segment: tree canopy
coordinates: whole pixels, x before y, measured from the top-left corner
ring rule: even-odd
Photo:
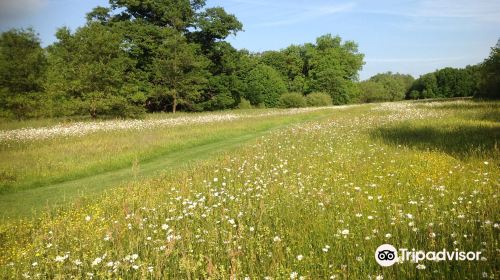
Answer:
[[[480,98],[495,99],[500,99],[500,39],[498,44],[492,49],[489,57],[485,60],[481,66],[480,71],[479,83],[478,90],[476,93],[476,97]]]
[[[235,49],[227,40],[228,36],[234,35],[243,30],[243,26],[236,16],[228,13],[221,7],[206,7],[206,0],[109,0],[109,7],[96,7],[86,15],[86,24],[73,31],[65,27],[58,28],[55,42],[44,49],[33,29],[13,29],[0,34],[0,116],[31,117],[87,114],[93,117],[113,115],[118,116],[137,116],[144,112],[187,110],[192,111],[216,110],[249,106],[282,107],[319,106],[357,102],[381,102],[408,99],[458,97],[499,98],[500,52],[498,46],[492,49],[490,56],[481,64],[459,69],[447,67],[421,76],[415,80],[412,76],[390,72],[378,74],[365,81],[358,82],[358,73],[362,69],[364,56],[354,41],[343,41],[340,37],[329,34],[318,37],[314,42],[258,53]]]
[[[111,115],[136,116],[146,112],[187,110],[192,111],[214,110],[253,106],[319,106],[357,102],[395,101],[404,99],[474,96],[482,98],[498,98],[499,78],[499,47],[493,48],[491,54],[482,64],[459,69],[447,67],[424,75],[415,80],[409,75],[388,72],[377,74],[366,81],[358,82],[358,74],[363,66],[364,55],[359,52],[357,43],[329,34],[318,37],[315,42],[289,46],[283,49],[253,53],[246,50],[237,50],[227,40],[228,36],[234,35],[243,30],[243,26],[236,16],[228,13],[221,7],[206,7],[206,0],[110,0],[108,7],[96,7],[86,15],[86,24],[73,31],[65,27],[58,29],[55,42],[44,49],[40,45],[40,41],[32,29],[13,29],[0,34],[0,115],[22,117],[85,114],[95,117]],[[283,93],[296,93],[282,97]]]
[[[306,94],[315,91],[320,91],[328,93],[333,99],[334,104],[345,104],[350,102],[355,92],[355,83],[358,78],[358,72],[362,69],[364,55],[358,52],[357,44],[351,41],[342,42],[341,37],[327,34],[317,38],[315,44],[310,43],[298,46],[292,45],[280,51],[273,51],[265,52],[260,55],[260,61],[265,64],[275,69],[285,81],[288,91],[299,92]]]
[[[252,105],[258,105],[263,104],[267,107],[276,107],[278,103],[281,94],[285,93],[287,90],[284,82],[277,71],[270,66],[259,64],[249,72],[245,79],[244,97],[251,102]]]
[[[0,34],[0,90],[10,95],[15,94],[20,94],[28,92],[33,92],[42,90],[42,86],[44,81],[46,66],[46,58],[43,50],[40,45],[40,41],[35,33],[33,29],[13,29]]]
[[[375,102],[394,101],[403,100],[405,97],[407,92],[412,85],[414,79],[411,75],[407,75],[396,73],[388,72],[374,75],[368,80],[360,83],[360,94],[358,97],[359,101],[364,102]]]
[[[479,66],[469,66],[462,69],[458,69],[449,67],[438,70],[434,72],[423,75],[414,82],[406,93],[406,97],[410,99],[435,98],[440,98],[461,97],[472,96],[476,94],[477,90],[479,74]]]

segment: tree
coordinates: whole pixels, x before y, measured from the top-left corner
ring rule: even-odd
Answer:
[[[479,70],[478,66],[467,66],[466,68],[460,69],[448,67],[434,71],[434,72],[423,75],[413,83],[411,87],[407,91],[406,97],[410,99],[423,98],[444,98],[459,97],[472,96],[476,94],[478,90]]]
[[[344,104],[349,103],[355,89],[355,86],[353,82],[357,80],[357,74],[363,64],[363,55],[358,52],[357,46],[354,42],[348,41],[342,44],[340,37],[328,34],[317,38],[315,50],[310,54],[310,58],[307,64],[309,68],[307,71],[310,81],[310,90],[315,91],[324,91],[331,95],[334,104]]]
[[[223,41],[228,36],[242,30],[242,25],[234,15],[227,14],[223,8],[219,7],[204,9],[205,0],[168,0],[164,1],[152,0],[110,0],[111,9],[97,7],[87,17],[89,21],[96,21],[120,29],[129,47],[127,52],[137,63],[136,68],[141,85],[149,94],[146,105],[149,110],[165,110],[171,107],[174,112],[179,106],[184,109],[195,110],[220,109],[236,105],[234,97],[237,93],[233,89],[237,80],[234,74],[237,63],[237,51],[229,44]],[[207,63],[207,57],[211,63]],[[189,89],[194,91],[188,93]],[[170,73],[170,77],[165,76]]]
[[[12,29],[5,32],[0,35],[0,112],[8,116],[14,116],[19,119],[27,117],[33,117],[38,115],[44,98],[42,91],[46,73],[46,57],[39,40],[33,29]]]
[[[197,14],[195,20],[195,31],[189,33],[188,36],[194,41],[201,44],[205,48],[210,48],[212,44],[218,41],[223,40],[230,35],[234,35],[243,29],[243,25],[234,15],[226,13],[226,11],[221,7],[212,7],[214,8],[209,8]]]
[[[274,69],[279,73],[280,73],[283,79],[288,79],[288,72],[286,62],[286,56],[284,52],[282,51],[265,51],[259,55],[260,61],[262,63],[273,68]]]
[[[244,97],[251,102],[252,105],[258,105],[262,103],[267,107],[277,107],[280,95],[287,91],[286,86],[280,74],[270,66],[259,64],[247,74],[245,81],[246,87],[244,93]]]
[[[209,61],[208,70],[210,73],[208,87],[203,91],[199,106],[199,110],[211,110],[231,108],[238,104],[241,94],[241,81],[238,76],[237,73],[241,67],[241,58],[242,54],[235,49],[228,43],[223,41],[215,42],[205,55]]]
[[[29,60],[29,70],[34,74],[26,79],[12,78],[16,70],[8,70],[10,58],[2,58],[0,73],[3,77],[1,94],[17,91],[6,86],[17,82],[18,92],[46,90],[43,102],[30,95],[30,103],[19,98],[14,99],[18,114],[26,115],[35,110],[36,104],[42,104],[50,109],[51,115],[66,115],[87,113],[94,117],[106,115],[135,116],[146,109],[151,111],[172,110],[210,110],[234,108],[246,97],[254,106],[276,107],[280,96],[287,91],[305,94],[315,91],[323,91],[330,95],[336,104],[348,103],[357,89],[357,73],[361,69],[363,55],[358,52],[356,44],[328,34],[317,39],[316,44],[292,45],[280,51],[252,54],[245,50],[238,51],[225,41],[228,36],[236,34],[244,28],[239,20],[220,7],[205,8],[205,0],[110,0],[110,7],[96,7],[86,15],[87,23],[73,32],[66,28],[59,29],[56,35],[57,41],[44,52],[33,34],[23,35],[34,43],[32,48],[38,56],[18,55],[19,59]],[[9,55],[19,53],[23,48],[17,48],[3,53]],[[42,62],[46,55],[48,63]],[[45,63],[48,67],[45,73]]]
[[[374,86],[370,84],[365,84],[363,89],[373,90],[368,96],[376,97],[378,102],[383,101],[395,101],[404,99],[407,92],[410,88],[414,80],[414,79],[411,75],[407,75],[396,73],[389,72],[385,73],[381,73],[373,76],[368,80],[375,83],[382,85],[383,91],[378,93],[374,95]],[[373,100],[369,102],[376,101]]]
[[[315,91],[322,91],[330,94],[335,104],[342,104],[349,103],[357,90],[357,86],[353,83],[358,79],[357,75],[363,64],[363,55],[358,52],[357,45],[353,42],[349,41],[343,42],[339,36],[334,36],[328,34],[317,38],[316,44],[307,43],[299,46],[293,45],[279,51],[270,51],[264,52],[259,56],[262,63],[272,67],[281,75],[286,84],[289,91],[294,92],[309,93]]]
[[[86,18],[88,22],[94,21],[103,24],[108,24],[111,18],[110,13],[110,9],[105,7],[100,6],[96,6],[91,12],[87,13]]]
[[[162,98],[170,98],[172,102],[172,112],[175,113],[178,105],[192,107],[198,99],[200,95],[200,91],[206,82],[207,73],[205,69],[208,63],[202,56],[198,55],[198,47],[194,44],[187,43],[185,38],[177,34],[170,34],[168,39],[164,40],[161,45],[157,48],[150,68],[156,96]]]
[[[436,75],[433,73],[430,73],[423,75],[418,79],[414,83],[408,92],[408,97],[420,99],[425,98],[435,98],[438,91],[438,87]],[[415,93],[418,92],[418,95]]]
[[[205,6],[205,0],[168,0],[164,1],[156,0],[110,0],[110,3],[113,10],[119,11],[119,14],[114,16],[114,20],[139,20],[158,26],[165,27],[169,27],[181,32],[186,32],[188,28],[193,26],[196,18],[196,13]]]
[[[358,98],[359,102],[363,103],[382,102],[390,100],[390,97],[388,96],[383,84],[378,82],[370,80],[361,82],[359,83],[360,89],[360,94]]]
[[[97,22],[90,22],[85,26],[80,28],[73,34],[66,28],[59,29],[56,35],[58,41],[48,48],[49,56],[49,65],[47,91],[57,100],[70,100],[81,103],[80,108],[85,110],[94,118],[100,115],[134,115],[140,113],[145,99],[145,94],[138,89],[135,70],[135,61],[129,57],[126,51],[129,47],[122,39],[122,35],[116,29]]]
[[[498,43],[497,46],[492,48],[489,58],[485,59],[480,68],[479,74],[480,72],[479,90],[475,97],[481,98],[494,99],[500,99],[500,46]]]
[[[232,108],[237,105],[235,93],[240,94],[235,90],[231,90],[236,88],[237,81],[235,80],[237,76],[231,75],[211,75],[208,81],[208,84],[204,91],[204,97],[205,101],[199,103],[199,110],[218,110]]]
[[[0,34],[0,90],[9,96],[31,92],[38,92],[42,90],[46,68],[46,57],[44,51],[40,45],[40,40],[32,29],[12,29]]]
[[[304,65],[303,60],[301,56],[301,47],[299,46],[292,45],[280,51],[267,51],[261,54],[260,57],[261,62],[267,65],[272,67],[279,72],[282,76],[287,85],[288,90],[291,91],[303,92],[305,79],[302,73]]]
[[[228,35],[233,35],[242,30],[242,25],[234,15],[228,14],[222,7],[209,8],[197,14],[194,30],[186,34],[189,41],[200,45],[203,54],[210,62],[208,68],[210,74],[208,85],[202,93],[200,102],[197,106],[199,110],[207,110],[224,109],[236,106],[239,101],[241,92],[238,89],[238,79],[236,72],[239,66],[240,53],[224,40]]]

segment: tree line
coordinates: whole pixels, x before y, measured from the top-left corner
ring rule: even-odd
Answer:
[[[491,49],[490,56],[481,63],[476,65],[468,66],[459,69],[448,67],[425,74],[416,79],[409,75],[388,72],[376,75],[365,81],[359,82],[359,89],[358,102],[375,102],[394,101],[408,99],[444,98],[467,97],[473,97],[479,99],[500,99],[500,43]]]
[[[2,33],[0,37],[0,98],[3,116],[24,117],[82,115],[88,114],[93,117],[110,115],[121,116],[136,116],[146,112],[187,110],[192,111],[221,110],[240,106],[271,107],[284,106],[282,94],[293,91],[303,94],[322,91],[322,97],[314,99],[318,105],[343,104],[350,101],[350,91],[363,64],[363,55],[359,53],[356,44],[328,34],[318,38],[315,44],[292,46],[281,52],[251,53],[245,50],[237,50],[226,41],[227,37],[241,31],[243,26],[234,15],[229,14],[221,7],[206,8],[204,0],[137,1],[133,0],[110,0],[110,8],[97,7],[87,14],[86,24],[73,32],[64,26],[56,31],[56,42],[43,49],[34,29],[15,29]]]
[[[495,97],[498,92],[498,48],[494,48],[490,57],[483,64],[462,69],[447,68],[424,75],[415,81],[410,75],[387,73],[379,74],[366,81],[358,82],[358,73],[362,69],[364,55],[359,52],[357,44],[329,34],[318,37],[316,42],[290,46],[282,50],[257,53],[236,49],[225,39],[242,31],[244,25],[233,15],[228,13],[221,7],[206,7],[205,0],[170,0],[166,1],[110,0],[110,7],[97,7],[87,14],[85,25],[73,31],[63,27],[56,31],[56,42],[43,49],[34,29],[13,29],[0,34],[0,116],[17,118],[70,116],[74,115],[135,117],[147,112],[205,111],[235,108],[320,106],[358,102],[375,102],[419,98],[469,96]]]

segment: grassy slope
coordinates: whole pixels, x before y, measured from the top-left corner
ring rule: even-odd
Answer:
[[[90,153],[94,155],[87,160],[87,169],[80,166],[67,169],[62,173],[58,170],[53,174],[44,170],[52,176],[37,178],[35,173],[32,179],[19,182],[10,189],[0,195],[0,208],[1,218],[28,217],[35,211],[38,212],[53,209],[79,198],[86,199],[97,196],[109,188],[134,180],[139,180],[155,176],[165,170],[179,167],[196,160],[205,159],[223,151],[228,151],[241,145],[245,142],[265,134],[271,130],[283,127],[290,124],[320,118],[330,114],[330,110],[320,112],[282,117],[268,117],[250,121],[246,120],[198,126],[169,128],[151,132],[163,136],[168,133],[164,139],[165,143],[152,148],[140,142],[142,131],[130,131],[106,135],[109,142],[118,141],[124,137],[137,137],[134,144],[135,152],[128,149],[120,154],[104,151],[111,156],[108,161],[102,159],[102,153],[97,152],[93,149],[84,149],[78,148],[82,142],[87,143],[100,139],[92,135],[89,139],[77,139],[51,140],[38,150],[36,142],[30,143],[28,151],[21,149],[21,156],[17,153],[14,161],[5,161],[3,165],[24,165],[28,170],[31,165],[25,163],[34,159],[43,164],[45,156],[55,158],[62,156],[70,163],[61,162],[60,158],[58,164],[74,164],[70,160],[85,166],[81,159],[86,155],[77,153]],[[64,152],[52,150],[61,148],[60,141],[69,146],[63,149],[70,151],[73,158]],[[99,145],[108,148],[109,144]]]

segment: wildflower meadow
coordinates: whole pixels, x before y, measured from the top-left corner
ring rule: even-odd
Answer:
[[[250,112],[207,113],[170,119],[161,115],[140,121],[106,121],[95,123],[73,123],[46,127],[5,129],[0,132],[1,182],[0,202],[4,204],[0,227],[0,279],[389,279],[498,279],[500,272],[500,207],[498,201],[500,182],[500,117],[500,103],[459,100],[384,103],[296,110],[261,110]],[[388,267],[378,265],[374,252],[382,244],[417,251],[481,252],[476,260],[441,260],[399,261]],[[192,160],[183,165],[183,157],[175,158],[168,168],[156,165],[157,172],[136,176],[160,155],[166,160],[175,149],[187,152],[200,145],[206,148],[192,153]],[[116,169],[122,170],[124,180],[100,190],[106,179],[90,181],[91,177]],[[64,181],[80,181],[56,206],[46,205]],[[76,194],[92,186],[97,194]],[[228,140],[236,138],[247,135],[230,148]],[[198,157],[210,149],[216,151],[208,157]],[[35,197],[29,204],[22,197]],[[72,143],[85,144],[84,150]],[[51,189],[42,196],[36,192]],[[214,143],[223,143],[217,149]]]

